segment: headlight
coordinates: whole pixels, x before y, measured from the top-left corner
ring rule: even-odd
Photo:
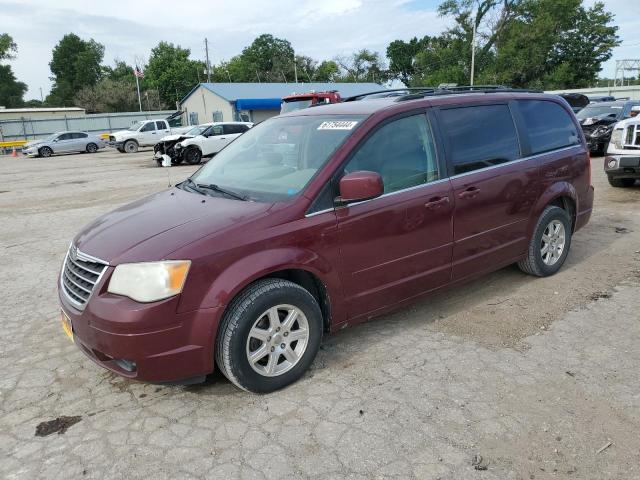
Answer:
[[[117,266],[110,280],[108,288],[109,293],[123,295],[140,302],[151,302],[161,300],[181,293],[191,264],[189,260],[183,261],[167,261],[140,263],[122,264]]]
[[[600,137],[608,134],[611,132],[612,128],[611,126],[599,126],[592,132],[592,136]]]
[[[175,144],[174,148],[176,149],[180,149],[182,148],[182,144],[179,142]]]

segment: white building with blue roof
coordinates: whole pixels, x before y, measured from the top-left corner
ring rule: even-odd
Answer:
[[[257,123],[278,114],[280,110],[281,99],[287,95],[307,93],[312,91],[319,92],[337,90],[343,98],[385,89],[378,84],[374,83],[199,83],[180,101],[179,108],[185,112],[185,120],[189,125],[193,125],[215,121],[234,121],[239,120]]]

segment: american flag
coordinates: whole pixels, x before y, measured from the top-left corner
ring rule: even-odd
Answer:
[[[136,67],[134,69],[134,75],[139,78],[144,78],[144,73],[136,64]]]

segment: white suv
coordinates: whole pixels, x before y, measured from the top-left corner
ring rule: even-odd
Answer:
[[[200,163],[203,157],[212,157],[233,140],[252,127],[254,123],[246,122],[215,122],[199,135],[184,140],[178,143],[174,147],[177,155],[183,160],[192,165]]]

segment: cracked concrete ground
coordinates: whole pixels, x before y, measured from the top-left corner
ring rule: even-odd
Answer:
[[[265,397],[240,392],[216,372],[204,385],[185,387],[158,386],[128,381],[101,369],[83,356],[61,331],[56,296],[56,276],[70,238],[90,219],[121,204],[162,188],[194,171],[194,167],[152,168],[149,151],[131,155],[105,153],[38,159],[0,158],[0,283],[2,287],[0,357],[0,479],[153,478],[271,479],[276,478],[357,479],[385,478],[408,479],[640,479],[640,352],[640,189],[611,189],[602,173],[602,159],[594,160],[596,207],[591,223],[575,235],[569,259],[560,274],[537,280],[509,267],[456,290],[430,298],[327,339],[311,371],[297,384]],[[38,424],[64,415],[82,417],[62,435],[34,436]],[[472,459],[480,454],[486,470],[474,470]]]

